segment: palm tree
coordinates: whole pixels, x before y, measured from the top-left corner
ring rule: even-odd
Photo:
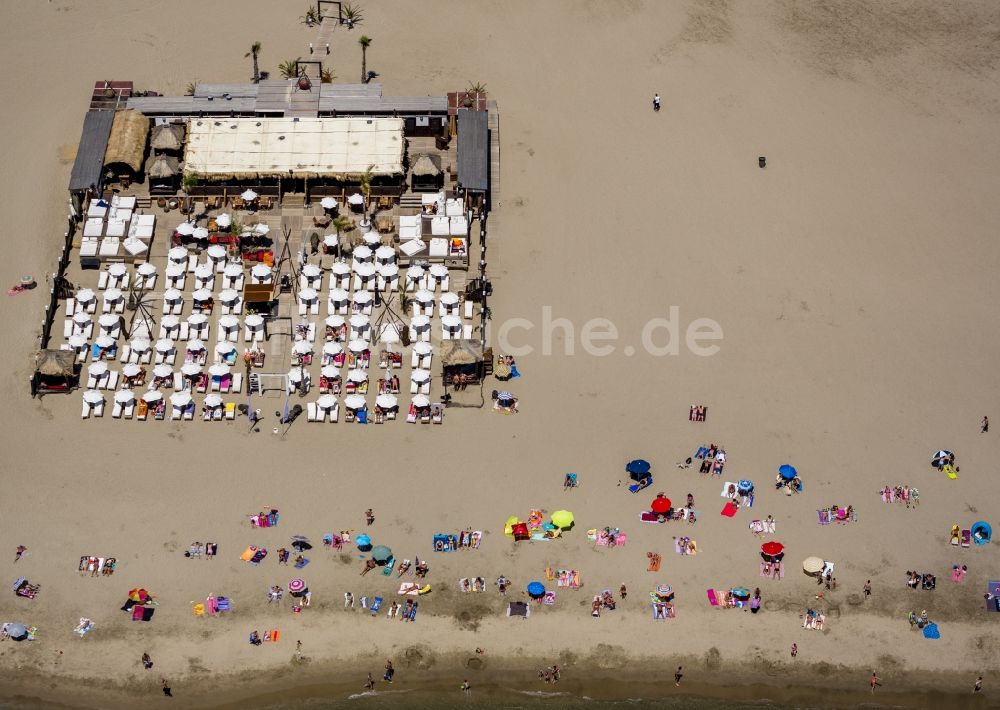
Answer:
[[[244,55],[247,58],[252,57],[253,67],[253,83],[259,83],[260,79],[260,74],[258,64],[258,57],[262,46],[260,41],[254,41],[252,44],[249,52]]]
[[[486,85],[480,82],[471,82],[468,91],[471,93],[486,94]]]
[[[372,171],[374,167],[374,164],[370,164],[365,171],[360,177],[360,187],[364,200],[365,218],[367,221],[370,204],[371,184],[373,177]]]
[[[340,236],[342,231],[346,231],[350,229],[352,225],[350,220],[344,216],[339,215],[331,220],[331,227],[336,231],[337,237],[337,251],[336,255],[339,259],[341,255],[341,247]]]
[[[347,25],[348,29],[353,29],[354,26],[361,23],[363,18],[360,7],[355,7],[352,3],[345,2],[342,8],[341,14],[343,23]]]
[[[362,60],[361,79],[362,83],[368,83],[368,76],[366,66],[366,52],[372,41],[372,39],[365,35],[362,35],[358,40],[359,43],[362,49]]]
[[[278,67],[280,73],[283,78],[290,79],[298,78],[298,69],[297,65],[300,58],[296,58],[295,60],[287,60],[279,64]]]
[[[333,82],[336,77],[331,68],[323,68],[321,71],[321,83],[329,84]]]

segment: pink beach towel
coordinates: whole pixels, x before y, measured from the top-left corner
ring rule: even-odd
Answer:
[[[619,533],[615,538],[615,542],[616,546],[620,547],[625,545],[627,541],[627,535],[624,533]]]
[[[706,592],[709,602],[711,606],[719,606],[719,600],[718,600],[714,589],[707,589]]]

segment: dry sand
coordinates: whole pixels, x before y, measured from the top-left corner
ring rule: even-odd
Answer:
[[[525,316],[539,325],[524,339],[539,348],[543,306],[577,324],[602,316],[615,322],[621,338],[611,357],[521,355],[521,415],[501,418],[488,410],[450,411],[445,427],[294,427],[286,438],[212,426],[78,421],[78,397],[29,400],[26,384],[47,288],[6,300],[0,354],[8,371],[0,422],[7,454],[0,550],[28,544],[30,555],[6,571],[43,584],[34,602],[0,595],[0,618],[39,625],[39,642],[1,647],[0,665],[28,680],[50,673],[154,694],[159,677],[171,677],[176,694],[245,670],[287,669],[297,638],[317,666],[364,678],[355,655],[402,658],[415,647],[442,673],[479,645],[497,667],[510,657],[564,662],[568,678],[588,667],[621,668],[634,656],[655,656],[666,678],[676,657],[689,658],[688,679],[707,683],[744,660],[784,683],[790,643],[799,642],[799,664],[821,662],[814,682],[863,687],[875,667],[890,689],[906,671],[941,670],[934,683],[967,691],[978,674],[995,671],[998,636],[982,607],[984,582],[996,574],[997,546],[959,551],[946,544],[949,527],[992,517],[999,495],[992,473],[996,434],[979,435],[979,420],[997,400],[995,362],[1000,341],[994,328],[998,175],[997,7],[993,2],[602,2],[572,3],[364,3],[364,25],[335,34],[333,57],[339,81],[356,80],[361,32],[375,38],[368,59],[388,94],[440,94],[482,80],[502,109],[502,183],[490,229],[495,321]],[[70,161],[93,80],[114,77],[169,93],[196,79],[240,82],[250,75],[246,47],[261,39],[263,69],[305,52],[316,31],[296,23],[296,11],[253,0],[239,3],[5,3],[0,45],[5,66],[0,196],[5,248],[0,284],[52,269],[60,247]],[[264,591],[292,576],[271,557],[257,570],[238,562],[248,543],[279,547],[290,536],[361,526],[367,506],[376,508],[375,536],[402,556],[429,557],[434,594],[423,598],[417,624],[393,624],[340,610],[342,592],[387,593],[396,586],[317,550],[305,572],[316,601],[301,617],[265,605]],[[518,591],[550,564],[581,569],[586,586],[520,623],[504,619],[498,595],[463,596],[454,591],[458,576],[508,574]],[[679,526],[640,525],[636,514],[649,502],[617,487],[623,463],[636,455],[653,461],[659,489],[677,500],[693,492],[703,518],[690,529],[702,552],[682,559],[670,550]],[[725,334],[715,357],[624,355],[649,319],[666,316],[677,305],[683,326],[700,317],[716,319]],[[719,483],[673,465],[708,441],[722,442],[729,455],[726,479],[755,478],[759,492],[754,510],[722,519]],[[502,535],[502,521],[531,507],[573,509],[579,525],[561,541],[514,545]],[[828,632],[804,632],[797,617],[816,589],[797,564],[812,554],[835,560],[840,589],[829,597]],[[769,514],[788,548],[788,578],[762,581],[748,519]],[[708,608],[704,589],[759,584],[769,608],[757,616]],[[431,555],[431,534],[468,525],[488,530],[480,551]],[[162,602],[151,625],[131,624],[117,608],[134,585],[147,586]],[[653,625],[643,598],[661,580],[677,588],[678,620]],[[627,604],[596,622],[588,616],[589,594],[624,582],[632,592]],[[230,618],[196,620],[187,604],[212,592],[233,596],[237,611]],[[923,505],[917,511],[881,504],[875,491],[886,483],[919,486]],[[805,477],[806,493],[790,499],[769,490],[776,465],[788,461]],[[83,554],[116,555],[120,571],[110,579],[78,578],[76,560]],[[625,549],[594,551],[583,531],[610,523],[631,535]],[[858,508],[857,525],[819,527],[814,509],[837,502]],[[908,610],[926,609],[941,626],[942,640],[925,642],[905,624]],[[949,482],[927,465],[939,446],[958,453],[961,478]],[[266,503],[282,509],[280,528],[250,531],[243,518]],[[194,539],[219,541],[220,559],[189,562],[180,552]],[[908,592],[903,572],[914,568],[939,574],[936,592]],[[278,626],[281,644],[254,649],[245,642],[248,631]],[[81,641],[70,632],[80,615],[94,618],[97,629]],[[969,578],[959,587],[946,580],[952,563],[969,564]],[[709,405],[708,423],[687,422],[690,403]],[[664,554],[662,574],[645,573],[647,550]],[[876,591],[863,607],[850,603],[869,577]],[[581,488],[566,494],[560,484],[565,471],[579,472]],[[148,674],[138,664],[143,650],[157,663]],[[664,98],[658,115],[648,107],[655,90]]]

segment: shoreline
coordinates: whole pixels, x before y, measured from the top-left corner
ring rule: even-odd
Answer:
[[[246,707],[279,708],[301,707],[306,701],[339,704],[354,700],[413,693],[406,707],[418,707],[415,699],[426,694],[427,702],[444,707],[461,697],[463,706],[493,707],[495,703],[522,696],[538,703],[586,702],[589,708],[626,700],[630,703],[691,700],[719,702],[725,707],[759,703],[771,707],[843,708],[862,705],[919,709],[997,707],[987,695],[973,696],[970,683],[957,683],[951,673],[917,670],[881,675],[884,684],[874,695],[864,688],[867,669],[839,666],[831,670],[826,663],[788,664],[781,668],[751,663],[730,663],[708,670],[704,658],[680,657],[666,664],[659,657],[632,658],[628,668],[612,670],[584,664],[563,667],[563,680],[552,684],[529,680],[544,663],[541,659],[504,659],[481,670],[465,668],[459,653],[428,669],[408,668],[398,663],[395,683],[381,682],[382,658],[373,656],[351,665],[378,670],[375,690],[367,693],[363,687],[366,670],[346,672],[340,660],[298,661],[264,671],[246,671],[204,678],[193,674],[171,680],[175,702],[206,710],[235,710]],[[140,703],[160,702],[159,677],[154,668],[139,682],[119,683],[111,693],[106,685],[98,691],[79,687],[82,679],[31,672],[16,682],[0,682],[0,708],[128,708]],[[679,688],[672,683],[673,662],[684,667],[685,678]],[[458,686],[467,678],[473,688],[469,695],[462,694]],[[43,693],[36,690],[43,680],[48,687]],[[519,688],[518,679],[528,680]],[[784,680],[778,683],[776,670]],[[644,670],[662,666],[660,671]]]

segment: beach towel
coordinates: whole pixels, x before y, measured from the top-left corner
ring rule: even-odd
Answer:
[[[764,523],[760,520],[754,520],[749,523],[749,529],[754,535],[759,536],[764,533]]]
[[[657,514],[650,511],[644,511],[639,514],[640,521],[650,523],[655,523],[659,522],[659,517]]]
[[[623,547],[627,542],[627,535],[624,533],[618,533],[615,537],[615,546],[619,547]]]
[[[706,592],[709,602],[711,606],[716,607],[720,605],[719,599],[714,589],[707,589]]]
[[[776,522],[773,520],[769,521],[765,520],[763,524],[764,526],[764,530],[765,534],[774,534],[776,529]]]
[[[470,542],[470,546],[474,549],[479,549],[481,541],[483,535],[483,531],[478,530],[472,532],[472,534]]]
[[[380,611],[383,600],[383,598],[379,596],[375,597],[371,606],[370,611],[373,616],[378,614],[379,610]]]
[[[552,591],[547,591],[543,598],[543,603],[547,605],[552,605],[555,603],[556,593]]]
[[[965,571],[959,567],[953,567],[951,576],[951,580],[956,583],[959,583],[963,581],[965,573]]]
[[[732,502],[728,502],[721,511],[721,515],[728,517],[734,517],[738,509],[737,505]]]
[[[543,522],[543,516],[541,511],[537,509],[531,509],[528,517],[527,524],[530,530],[540,527]]]
[[[956,469],[950,464],[946,464],[942,469],[949,479],[954,480],[958,478]]]
[[[666,603],[651,602],[653,620],[668,620]]]
[[[257,549],[253,556],[249,561],[252,565],[256,566],[267,556],[268,552],[266,548]]]
[[[986,602],[986,607],[988,612],[1000,612],[1000,581],[992,580],[988,583],[987,590],[987,594],[994,597],[991,599],[987,597]]]
[[[250,546],[241,554],[240,559],[248,563],[253,557],[257,550],[256,546]]]
[[[649,564],[646,571],[653,572],[657,572],[660,570],[661,562],[661,555],[651,552],[647,552],[647,557],[649,560]]]
[[[732,482],[724,482],[724,484],[722,489],[720,493],[720,497],[728,498],[732,498],[736,496],[738,492],[737,484]]]
[[[966,548],[970,547],[971,539],[971,529],[964,529],[961,533],[961,547]]]
[[[937,640],[935,639],[940,639],[940,632],[938,627],[935,623],[931,622],[927,624],[923,630],[923,636],[928,639]]]
[[[530,608],[525,602],[509,602],[506,614],[508,617],[519,616],[527,619],[530,615]]]
[[[830,517],[830,510],[826,509],[817,510],[818,516],[818,521],[820,525],[826,525],[831,522]]]

